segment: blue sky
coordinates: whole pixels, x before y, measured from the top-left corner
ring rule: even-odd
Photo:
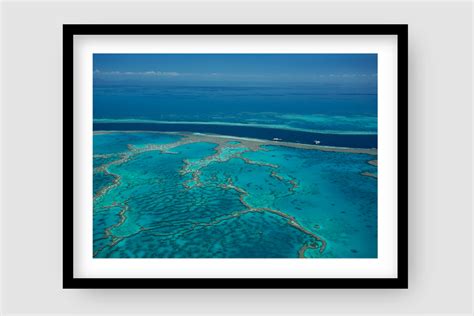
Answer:
[[[108,82],[168,82],[172,83],[183,82],[193,83],[216,82],[224,83],[229,82],[266,83],[284,82],[297,83],[327,82],[358,83],[372,85],[376,83],[377,69],[377,54],[372,54],[94,54],[94,75],[95,83]]]

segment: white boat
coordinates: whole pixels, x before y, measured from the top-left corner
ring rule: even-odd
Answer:
[[[280,141],[283,139],[279,138],[275,138],[277,137],[273,138],[273,141]]]
[[[322,143],[318,140],[314,140],[314,144],[318,145],[318,144]]]

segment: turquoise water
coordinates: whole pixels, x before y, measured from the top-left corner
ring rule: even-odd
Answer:
[[[143,145],[151,143],[156,144],[160,144],[169,143],[177,140],[181,137],[175,135],[163,134],[158,135],[153,133],[112,133],[110,134],[95,134],[93,140],[93,151],[94,155],[107,154],[119,153],[127,151],[128,144],[132,144],[135,146],[139,147]]]
[[[377,179],[361,176],[362,172],[375,173],[376,167],[366,163],[373,157],[367,155],[305,150],[271,146],[268,152],[257,152],[244,155],[257,160],[262,160],[279,165],[278,173],[296,180],[299,187],[292,192],[285,194],[279,193],[285,191],[278,188],[271,190],[265,185],[260,186],[267,189],[265,196],[273,201],[273,207],[283,210],[287,213],[294,216],[305,226],[313,229],[327,240],[328,244],[323,257],[377,257]],[[262,193],[260,188],[255,195],[261,199]],[[250,185],[255,186],[251,181]]]
[[[366,162],[377,158],[370,155],[320,151],[278,146],[256,146],[244,141],[202,139],[189,142],[182,136],[157,133],[127,133],[94,134],[94,257],[101,258],[294,258],[301,256],[308,258],[377,258],[377,178],[361,175],[365,172],[376,174],[378,169]],[[172,148],[164,150],[163,145]]]

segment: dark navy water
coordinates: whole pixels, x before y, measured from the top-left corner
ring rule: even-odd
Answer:
[[[208,124],[204,125],[200,124],[171,124],[149,123],[94,123],[93,126],[94,131],[102,131],[106,130],[123,131],[127,130],[132,131],[151,131],[174,132],[190,132],[225,135],[231,136],[271,140],[278,137],[284,141],[308,144],[314,144],[315,139],[320,141],[320,145],[356,148],[377,148],[377,135],[348,135],[315,133],[282,129],[245,126],[216,125]]]
[[[166,86],[162,85],[126,86],[122,85],[94,86],[94,118],[135,118],[160,119],[172,117],[188,120],[194,117],[210,117],[217,114],[228,115],[243,113],[263,113],[267,112],[309,114],[346,115],[377,115],[377,99],[376,90],[354,84],[328,84],[297,86],[280,84],[276,86]]]

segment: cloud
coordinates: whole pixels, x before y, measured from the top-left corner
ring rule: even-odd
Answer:
[[[94,72],[95,75],[106,76],[137,76],[158,77],[175,77],[180,75],[181,74],[177,72],[155,71],[143,71],[139,72],[127,71],[102,71],[98,69],[97,68]]]
[[[346,73],[304,74],[291,74],[287,73],[271,74],[264,74],[246,73],[247,74],[236,73],[238,74],[213,72],[205,73],[179,72],[171,71],[148,70],[146,71],[103,71],[97,68],[94,72],[94,77],[101,80],[109,81],[137,80],[141,81],[168,80],[200,80],[217,81],[221,80],[230,81],[244,81],[267,82],[312,82],[316,83],[335,82],[372,82],[376,80],[377,74],[371,73]]]

